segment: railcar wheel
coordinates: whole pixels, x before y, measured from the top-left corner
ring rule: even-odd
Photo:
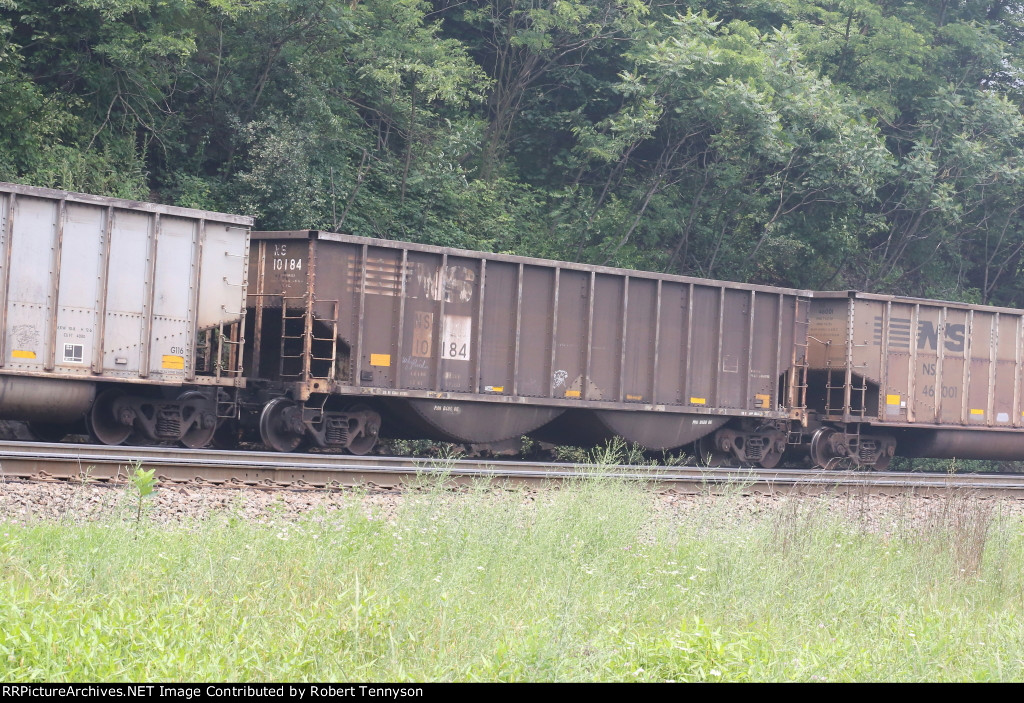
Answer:
[[[37,441],[53,443],[58,442],[65,438],[70,432],[69,426],[61,423],[37,422],[32,421],[27,423],[27,428],[33,439]]]
[[[279,452],[291,452],[299,448],[305,438],[305,427],[302,421],[300,408],[291,400],[284,398],[275,398],[265,405],[260,416],[259,427],[262,440],[266,446]]]
[[[874,464],[870,468],[876,471],[886,471],[890,465],[893,457],[886,453],[882,453],[876,460]]]
[[[872,435],[865,438],[874,443],[872,455],[874,459],[873,463],[865,468],[877,471],[887,471],[894,457],[896,446],[895,438],[888,435]]]
[[[810,457],[816,467],[827,470],[840,469],[846,461],[846,447],[842,446],[841,434],[833,429],[824,427],[817,430],[812,437],[810,445]]]
[[[783,452],[777,450],[773,447],[764,453],[764,454],[757,464],[762,468],[767,469],[773,469],[778,465],[782,458]]]
[[[213,439],[217,429],[216,415],[205,406],[209,405],[208,399],[203,393],[196,391],[187,391],[178,397],[178,401],[184,403],[195,400],[195,404],[182,405],[182,419],[187,422],[196,417],[191,427],[179,440],[182,445],[188,448],[200,448],[208,446]]]
[[[353,413],[368,413],[367,418],[364,423],[363,431],[358,437],[351,441],[347,449],[352,455],[365,455],[373,449],[377,442],[381,424],[380,415],[364,404],[357,404],[347,408],[346,412]]]
[[[718,448],[713,433],[696,440],[694,445],[697,456],[697,462],[699,466],[711,468],[716,468],[726,466],[732,458],[731,454],[722,451]]]
[[[90,435],[100,443],[108,445],[119,445],[124,443],[133,432],[135,417],[135,412],[127,403],[123,403],[124,393],[116,389],[108,389],[99,394],[89,411],[87,423]]]

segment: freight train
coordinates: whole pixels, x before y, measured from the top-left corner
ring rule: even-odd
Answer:
[[[500,449],[526,435],[559,443],[594,444],[616,435],[651,450],[694,446],[702,461],[774,467],[786,453],[805,455],[818,467],[886,468],[894,455],[1024,460],[1024,311],[848,292],[812,292],[468,251],[317,231],[251,232],[251,218],[0,183],[0,417],[26,421],[34,435],[50,440],[83,426],[95,441],[110,444],[147,440],[227,447],[247,438],[284,453],[315,445],[365,455],[382,436],[427,438]]]

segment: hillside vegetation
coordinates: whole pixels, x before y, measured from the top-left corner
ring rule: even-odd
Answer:
[[[702,2],[695,0],[173,0],[0,0],[0,180],[253,214],[260,229],[321,228],[357,234],[771,284],[819,288],[850,288],[1020,306],[1024,200],[1024,9],[1019,3],[765,0]]]

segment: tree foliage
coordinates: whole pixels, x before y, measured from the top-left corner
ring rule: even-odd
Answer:
[[[147,0],[0,0],[0,179],[254,214],[261,228],[322,228],[359,234],[782,285],[867,290],[1022,305],[1024,120],[1024,8],[1008,1],[898,3],[876,0],[671,0],[663,4],[634,0]]]

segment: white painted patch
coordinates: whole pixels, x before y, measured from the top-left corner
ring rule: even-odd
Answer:
[[[445,315],[443,319],[443,326],[440,350],[440,359],[467,361],[471,360],[471,344],[472,320],[471,316],[453,315]]]

